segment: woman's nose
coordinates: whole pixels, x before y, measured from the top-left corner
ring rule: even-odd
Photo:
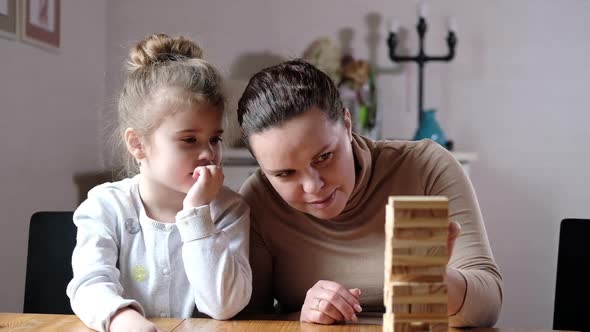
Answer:
[[[312,168],[310,170],[305,176],[302,184],[304,192],[309,193],[315,193],[321,190],[325,184],[321,177],[319,172]]]

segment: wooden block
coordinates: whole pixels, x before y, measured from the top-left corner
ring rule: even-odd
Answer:
[[[446,273],[446,266],[417,266],[393,265],[390,267],[391,273],[388,277],[387,275],[387,280],[394,281],[411,281],[407,278],[429,276],[439,276],[442,280]],[[416,279],[413,280],[416,281]]]
[[[448,332],[448,324],[442,323],[434,323],[416,322],[412,323],[392,323],[389,325],[383,325],[384,328],[383,331],[392,332]]]
[[[435,228],[431,229],[417,228],[414,229],[410,228],[397,228],[391,231],[396,239],[401,240],[408,239],[421,241],[426,240],[439,239],[437,240],[445,239],[448,234],[448,230],[444,229]]]
[[[446,303],[442,303],[438,304],[413,304],[409,305],[409,312],[414,313],[437,313],[441,314],[448,315],[448,304]],[[407,311],[401,311],[398,313],[407,313]]]
[[[390,196],[388,202],[391,206],[392,205],[397,209],[438,209],[448,209],[448,200],[446,197],[436,196]]]
[[[435,331],[442,332],[448,325],[448,300],[446,283],[444,278],[449,257],[447,248],[448,226],[448,200],[443,197],[407,197],[390,197],[386,210],[385,234],[386,238],[385,249],[384,302],[386,309],[383,324],[384,331],[401,332]]]
[[[448,330],[448,323],[437,323],[435,324],[430,324],[430,331],[428,332],[447,332]]]
[[[448,324],[442,323],[433,323],[435,324],[429,323],[416,322],[412,323],[393,323],[393,328],[387,331],[404,332],[448,332]],[[384,326],[384,332],[385,330],[385,324]]]
[[[401,313],[435,313],[446,314],[448,313],[447,304],[394,304],[390,307],[392,308],[392,313],[400,314]]]
[[[393,313],[390,313],[386,312],[383,316],[383,332],[398,332],[396,331],[398,330],[394,331],[394,324],[393,317]]]
[[[399,320],[395,321],[395,315],[390,313],[385,313],[383,316],[383,332],[420,332],[424,331],[431,332],[446,332],[448,329],[448,322],[442,322],[436,323],[416,321],[417,322],[400,322]]]
[[[397,332],[428,332],[430,329],[430,324],[428,323],[414,322],[416,323],[394,323],[394,331]]]
[[[439,228],[430,229],[418,228],[399,228],[390,231],[395,233],[392,234],[396,240],[418,240],[415,242],[431,241],[435,240],[440,242],[444,244],[446,242],[448,234],[448,230]]]
[[[443,281],[434,283],[400,283],[394,284],[386,290],[387,295],[392,294],[392,296],[387,297],[391,302],[385,307],[391,307],[393,313],[447,313],[447,286]]]
[[[415,267],[416,266],[426,267],[433,266],[445,266],[448,262],[448,255],[442,256],[429,256],[407,255],[393,255],[392,262],[394,267],[399,266]]]
[[[393,317],[394,323],[410,323],[414,322],[431,323],[448,323],[448,317],[447,313],[393,313]]]
[[[419,209],[397,209],[392,205],[394,218],[396,220],[403,219],[407,219],[430,218],[448,218],[448,208]]]
[[[404,240],[400,240],[394,239],[394,243],[392,251],[394,257],[397,255],[425,256],[448,256],[446,241],[443,245],[431,245],[421,244],[423,245],[411,243],[417,241],[405,240],[408,242],[403,242],[401,247],[397,245]]]
[[[395,228],[425,228],[429,229],[436,228],[441,228],[445,229],[448,228],[448,219],[444,223],[437,219],[432,219],[424,218],[417,220],[405,220],[397,224],[396,222]]]
[[[447,284],[444,282],[440,282],[436,283],[421,284],[417,283],[407,283],[403,285],[395,285],[393,291],[395,296],[396,295],[447,295]]]

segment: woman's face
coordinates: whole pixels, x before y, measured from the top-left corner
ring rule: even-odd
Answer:
[[[348,110],[343,110],[345,119],[344,124],[339,122],[333,124],[318,108],[312,108],[302,115],[286,122],[281,126],[268,129],[250,136],[249,141],[250,146],[262,170],[274,188],[289,205],[298,210],[321,219],[330,219],[340,214],[343,210],[353,190],[355,182],[355,172],[351,141],[352,140],[350,116]]]

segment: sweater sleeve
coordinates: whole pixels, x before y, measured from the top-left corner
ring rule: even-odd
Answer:
[[[183,243],[183,262],[188,279],[192,286],[196,305],[199,311],[208,315],[215,319],[228,319],[232,317],[245,307],[250,298],[252,289],[252,273],[248,259],[249,231],[250,222],[249,207],[236,193],[232,195],[224,195],[218,196],[218,210],[215,214],[216,220],[212,219],[211,205],[182,210],[176,215],[176,221]]]
[[[256,227],[251,227],[250,257],[253,273],[253,286],[252,297],[245,311],[251,313],[273,313],[274,310],[273,305],[274,301],[272,293],[273,282],[272,271],[272,257],[261,236]]]
[[[271,253],[264,240],[257,221],[258,210],[251,210],[250,245],[250,262],[252,269],[252,295],[250,301],[244,311],[250,318],[252,314],[263,314],[274,313],[274,299],[272,291],[273,287],[273,259]],[[240,190],[240,193],[251,207],[262,207],[264,203],[257,198],[260,196],[269,197],[260,191],[263,186],[258,185],[260,180],[260,174],[258,172],[248,178]]]
[[[139,302],[132,299],[126,299],[122,297],[123,289],[119,281],[120,273],[116,265],[118,258],[118,242],[114,225],[115,219],[114,213],[110,213],[106,203],[102,203],[99,198],[90,195],[87,200],[81,204],[74,214],[73,220],[77,228],[77,243],[73,251],[72,260],[73,278],[66,288],[67,294],[70,299],[72,308],[81,321],[91,328],[100,331],[108,331],[111,317],[121,308],[131,306],[143,315],[144,311]]]
[[[498,267],[494,259],[485,228],[483,219],[473,187],[463,168],[451,154],[434,142],[424,141],[418,157],[424,160],[420,164],[425,166],[421,173],[426,175],[424,179],[425,195],[447,196],[449,200],[449,218],[461,224],[461,232],[455,243],[448,266],[457,270],[466,280],[467,287],[463,304],[458,312],[450,317],[450,326],[457,327],[486,327],[493,326],[497,320],[500,312],[502,301],[502,278]]]

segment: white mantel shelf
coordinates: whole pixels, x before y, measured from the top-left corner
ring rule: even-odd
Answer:
[[[223,151],[223,162],[225,178],[225,185],[236,191],[240,188],[241,184],[252,174],[255,172],[258,166],[256,161],[254,158],[246,148],[225,148]],[[461,163],[467,175],[469,173],[470,163],[477,160],[477,156],[475,153],[465,152],[452,152],[452,155]]]
[[[465,164],[477,161],[478,157],[476,153],[468,152],[451,152],[451,153],[461,164]]]
[[[229,165],[255,165],[257,164],[254,158],[246,148],[227,148],[223,150],[223,154],[224,164]],[[468,152],[450,152],[461,164],[467,164],[478,160],[477,153]]]

